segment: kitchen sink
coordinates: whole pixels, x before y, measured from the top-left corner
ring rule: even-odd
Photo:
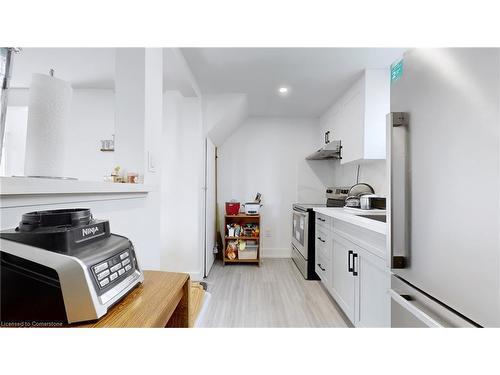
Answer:
[[[386,223],[386,215],[358,215],[358,216],[374,220]]]

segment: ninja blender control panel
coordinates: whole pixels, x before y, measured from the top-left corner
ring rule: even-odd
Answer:
[[[101,289],[105,288],[109,283],[114,281],[130,271],[132,268],[131,258],[128,250],[124,252],[113,257],[92,267],[97,283]]]

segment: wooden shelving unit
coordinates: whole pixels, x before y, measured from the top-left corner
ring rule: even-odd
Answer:
[[[260,234],[261,232],[260,215],[251,215],[240,214],[236,215],[225,215],[225,222],[224,227],[225,231],[224,244],[223,261],[223,265],[227,264],[242,263],[254,263],[260,266]],[[257,249],[257,259],[239,259],[238,257],[235,259],[230,259],[226,257],[226,251],[229,241],[234,241],[236,240],[240,240],[257,241],[258,246]],[[242,227],[246,224],[256,224],[259,228],[259,237],[247,236],[228,236],[228,231],[226,226],[230,224],[240,224]]]
[[[228,240],[238,240],[236,239],[243,240],[257,240],[260,238],[258,237],[244,236],[240,236],[236,237],[236,236],[231,237],[229,236],[225,236],[225,239]]]

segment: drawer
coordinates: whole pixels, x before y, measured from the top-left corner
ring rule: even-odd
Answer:
[[[320,253],[319,252],[317,259],[316,258],[315,270],[318,276],[328,289],[330,288],[330,283],[331,279],[330,272],[331,274],[330,265],[330,261],[329,261],[322,257]]]
[[[324,230],[323,228],[318,227],[316,230],[315,246],[316,254],[321,254],[325,260],[331,260],[332,244],[332,236],[330,231]]]
[[[387,259],[386,236],[387,235],[379,233],[339,220],[334,220],[333,227],[333,233],[343,237],[362,248],[383,259]]]
[[[321,227],[327,229],[331,229],[332,223],[332,218],[328,216],[316,212],[315,215],[315,220],[316,226]]]

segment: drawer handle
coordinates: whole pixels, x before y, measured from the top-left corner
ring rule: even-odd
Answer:
[[[320,237],[318,235],[317,239],[324,243],[326,241],[324,240]]]
[[[354,252],[351,250],[349,250],[348,253],[348,272],[352,273],[353,271],[353,266],[351,266],[351,256],[352,256]]]
[[[317,264],[319,268],[323,271],[327,270],[323,268],[319,262],[318,264]]]
[[[318,218],[319,221],[325,222],[326,220],[327,219]]]
[[[352,271],[353,276],[358,276],[358,272],[356,268],[356,263],[355,259],[359,256],[358,255],[357,253],[353,253],[352,259],[353,263],[352,265],[353,273]]]
[[[404,297],[410,297],[402,295],[392,289],[387,290],[391,296],[392,300],[397,303],[406,310],[412,315],[419,320],[429,327],[443,327],[443,325],[427,314],[423,311],[418,308],[409,300]]]

